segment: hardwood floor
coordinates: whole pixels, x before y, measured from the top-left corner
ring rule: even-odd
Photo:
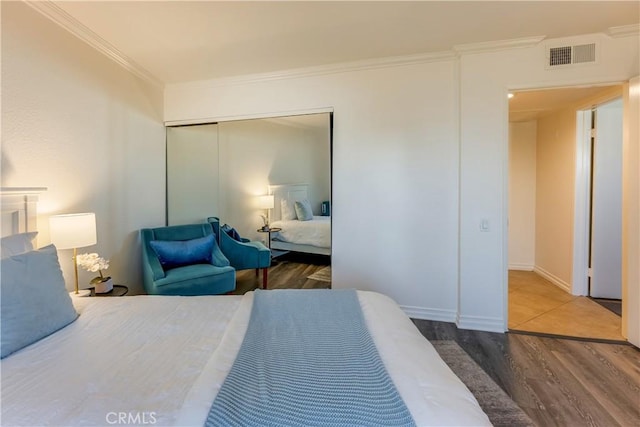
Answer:
[[[290,253],[285,255],[278,257],[269,269],[268,278],[268,289],[299,289],[330,288],[332,283],[317,280],[309,279],[309,276],[330,264],[330,259],[328,256],[316,255],[309,255],[294,253]],[[262,286],[262,271],[257,277],[254,270],[246,270],[236,272],[236,289],[232,294],[242,294]]]
[[[621,317],[587,297],[571,295],[535,273],[527,271],[509,271],[509,311],[508,326],[510,330],[526,331],[576,337],[603,339],[617,341],[626,341],[622,335],[621,328]]]
[[[546,337],[513,333],[502,334],[458,329],[454,324],[421,320],[413,321],[424,336],[431,340],[451,339],[456,341],[539,426],[640,426],[640,350],[628,344],[617,344]]]
[[[455,340],[530,417],[540,426],[640,426],[640,350],[628,344],[617,344],[528,335],[513,332],[504,334],[459,329],[452,323],[418,320],[413,322],[426,338],[432,340]],[[269,273],[269,289],[298,288],[326,288],[331,284],[306,278],[330,263],[327,257],[301,257],[294,254],[283,258],[281,263],[273,266]],[[253,270],[238,272],[238,293],[242,293],[260,286],[261,277],[256,277]]]

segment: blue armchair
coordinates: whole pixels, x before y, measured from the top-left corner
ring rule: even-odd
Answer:
[[[219,219],[216,217],[209,217],[207,220],[213,227],[214,232],[217,237],[220,248],[223,253],[229,260],[231,265],[237,270],[256,269],[256,276],[259,269],[263,269],[263,289],[267,289],[268,283],[268,269],[271,264],[271,252],[263,243],[256,241],[251,241],[245,238],[235,239],[225,232],[221,230]]]
[[[143,281],[145,289],[148,294],[193,296],[191,295],[209,295],[229,293],[235,289],[235,270],[220,250],[210,224],[205,224],[180,225],[145,229],[141,229],[143,272]]]

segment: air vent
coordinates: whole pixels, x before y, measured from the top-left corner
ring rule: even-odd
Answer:
[[[572,46],[565,46],[563,47],[551,48],[549,54],[549,66],[567,65],[573,63],[571,62],[572,56]]]
[[[580,63],[595,62],[595,50],[596,52],[595,42],[590,44],[579,45],[573,46],[573,63]]]
[[[589,44],[585,44],[569,46],[556,46],[548,48],[547,53],[547,68],[551,68],[576,64],[592,63],[596,62],[596,43],[591,43]]]

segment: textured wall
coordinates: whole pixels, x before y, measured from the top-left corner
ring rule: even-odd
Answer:
[[[141,290],[140,252],[137,231],[144,226],[164,224],[165,218],[165,133],[162,121],[162,90],[145,83],[21,2],[2,2],[2,186],[32,186],[49,188],[39,199],[39,245],[49,244],[48,217],[54,214],[91,211],[96,213],[98,245],[79,249],[80,252],[96,252],[112,261],[108,272],[116,283],[128,284],[133,292]],[[72,287],[71,250],[60,250],[59,254],[68,287]],[[94,274],[80,270],[80,286],[87,286]]]

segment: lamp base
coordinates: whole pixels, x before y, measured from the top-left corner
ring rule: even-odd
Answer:
[[[76,295],[75,291],[69,292],[69,293],[72,298],[75,297],[87,297],[91,295],[91,291],[87,289],[80,289]]]

